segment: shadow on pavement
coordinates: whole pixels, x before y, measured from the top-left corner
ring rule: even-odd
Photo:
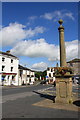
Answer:
[[[77,100],[73,102],[73,104],[79,107],[80,107],[80,100]]]
[[[44,98],[52,100],[54,102],[55,102],[55,98],[56,96],[49,95],[47,94],[43,94],[36,91],[32,91],[40,95],[40,97],[44,97]]]

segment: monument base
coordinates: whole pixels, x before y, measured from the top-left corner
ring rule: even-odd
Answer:
[[[72,103],[73,101],[72,96],[73,98],[72,91],[72,80],[71,75],[66,75],[68,76],[64,75],[66,76],[56,76],[56,95],[55,102],[60,103]]]

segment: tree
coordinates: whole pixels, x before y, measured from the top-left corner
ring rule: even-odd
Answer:
[[[44,78],[45,80],[47,73],[45,69],[45,71],[41,72],[43,71],[39,71],[35,72],[35,77],[39,78],[37,79],[40,80],[40,76],[42,80]]]

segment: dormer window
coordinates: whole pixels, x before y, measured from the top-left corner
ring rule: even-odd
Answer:
[[[2,56],[2,62],[6,61],[5,60],[4,56],[3,58]]]

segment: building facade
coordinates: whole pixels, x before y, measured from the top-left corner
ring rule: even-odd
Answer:
[[[19,83],[18,78],[18,69],[19,59],[15,56],[10,53],[10,51],[5,52],[1,52],[0,50],[0,85],[16,85],[17,86],[19,84],[18,81]]]
[[[19,85],[25,85],[30,84],[34,84],[35,80],[35,72],[27,68],[20,65],[19,65],[18,69],[19,81]]]
[[[54,83],[55,79],[54,74],[54,67],[48,67],[47,70],[47,78],[45,79],[47,79],[49,83]]]
[[[73,69],[74,73],[74,75],[80,75],[80,59],[76,59],[78,58],[74,59],[70,61],[67,62],[68,67],[71,67]]]

